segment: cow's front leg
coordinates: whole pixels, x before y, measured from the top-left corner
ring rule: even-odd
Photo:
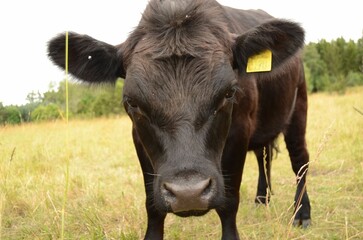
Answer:
[[[239,196],[233,195],[235,196],[229,195],[231,196],[227,196],[228,198],[225,203],[225,207],[223,208],[217,209],[217,212],[220,218],[222,226],[222,240],[230,240],[239,239],[239,236],[236,224],[236,218],[238,209],[239,201]]]
[[[220,208],[216,210],[220,218],[222,226],[222,239],[225,240],[235,239],[239,239],[238,231],[236,224],[236,218],[238,210],[239,202],[239,191],[242,177],[243,167],[245,161],[244,157],[242,158],[235,158],[234,160],[240,163],[235,165],[234,171],[230,170],[231,171],[223,171],[225,178],[225,183],[226,199],[224,205]]]
[[[243,169],[245,161],[247,150],[247,143],[245,143],[239,139],[233,139],[232,137],[227,140],[224,151],[222,161],[222,165],[223,173],[225,184],[225,202],[221,208],[216,209],[221,221],[222,227],[222,239],[225,240],[235,239],[239,239],[238,231],[236,224],[236,218],[238,210],[239,202],[239,191],[242,178]]]
[[[151,162],[148,157],[140,142],[136,132],[133,130],[133,135],[134,143],[139,160],[143,173],[145,190],[146,194],[146,199],[147,221],[147,228],[144,240],[145,239],[152,240],[159,240],[163,239],[164,229],[164,221],[167,214],[159,211],[155,208],[154,200],[153,183],[155,175]]]
[[[164,222],[166,215],[165,213],[161,213],[159,212],[155,209],[152,197],[153,195],[152,191],[148,191],[147,187],[146,189],[147,199],[146,201],[147,217],[148,224],[147,222],[147,229],[144,240],[145,239],[150,240],[158,240],[163,239],[164,229]]]
[[[147,164],[143,164],[144,180],[146,195],[146,199],[147,221],[147,230],[145,235],[145,239],[152,240],[159,240],[163,239],[164,229],[164,221],[167,213],[158,211],[155,207],[154,200],[153,184],[154,178],[154,174],[148,171],[145,171],[145,165]]]

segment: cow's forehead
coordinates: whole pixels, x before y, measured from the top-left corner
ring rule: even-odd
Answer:
[[[187,55],[183,56],[173,56],[165,58],[158,58],[156,59],[149,55],[145,54],[140,54],[134,57],[132,63],[129,67],[127,73],[128,78],[132,79],[132,81],[140,81],[144,82],[150,86],[154,85],[158,86],[160,85],[169,84],[178,87],[188,88],[198,85],[208,85],[213,84],[213,79],[215,76],[220,74],[220,71],[226,71],[227,68],[232,71],[230,59],[221,52],[215,52],[213,53],[209,53],[202,57],[195,57]]]
[[[128,70],[125,82],[125,94],[138,98],[143,98],[154,105],[162,105],[161,107],[169,104],[176,105],[188,102],[192,102],[196,105],[209,101],[222,90],[230,86],[234,80],[235,76],[229,60],[227,56],[220,52],[215,52],[214,54],[210,54],[203,58],[188,56],[176,56],[160,59],[154,59],[150,56],[142,55],[135,56]]]
[[[125,46],[135,52],[147,52],[155,58],[161,58],[170,57],[174,55],[180,56],[189,55],[196,57],[202,57],[205,51],[215,50],[217,49],[225,52],[231,56],[231,45],[233,41],[232,36],[226,23],[226,17],[223,10],[220,5],[213,1],[196,1],[151,1],[146,9],[138,26],[131,35],[130,41]],[[127,47],[128,44],[132,45]]]

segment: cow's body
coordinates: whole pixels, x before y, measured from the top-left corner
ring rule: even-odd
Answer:
[[[115,47],[78,34],[71,34],[69,68],[71,73],[81,79],[92,82],[113,81],[118,77],[125,77],[124,105],[133,123],[133,138],[144,176],[147,199],[148,226],[146,236],[149,240],[163,238],[163,226],[166,213],[171,212],[181,216],[201,215],[215,208],[222,222],[223,239],[237,239],[238,235],[235,221],[239,200],[239,190],[247,150],[253,150],[257,156],[260,172],[256,201],[264,204],[269,196],[270,178],[270,161],[264,163],[264,159],[271,159],[271,146],[278,135],[283,132],[290,155],[293,170],[299,177],[295,200],[299,206],[294,223],[306,226],[310,223],[310,205],[305,186],[305,175],[309,159],[305,141],[307,98],[303,67],[298,51],[303,45],[304,32],[300,27],[293,23],[275,19],[263,11],[245,11],[222,6],[212,0],[183,1],[165,0],[152,0],[148,5],[138,26],[124,43]],[[267,49],[272,51],[272,70],[268,72],[246,73],[247,58]],[[57,65],[64,67],[64,35],[54,38],[50,44],[49,55]],[[268,170],[265,178],[264,164]]]

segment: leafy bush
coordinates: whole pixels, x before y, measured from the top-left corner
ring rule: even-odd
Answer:
[[[0,123],[5,124],[20,124],[22,121],[21,114],[18,108],[19,107],[13,106],[3,107],[1,103],[0,108]]]
[[[50,120],[54,120],[62,118],[63,114],[62,112],[56,104],[51,103],[51,104],[45,106],[43,105],[38,106],[31,114],[31,117],[32,121],[39,121]]]

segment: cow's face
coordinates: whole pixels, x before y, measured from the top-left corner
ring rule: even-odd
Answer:
[[[216,14],[217,7],[213,7],[213,16],[205,16],[205,5],[199,5],[200,9],[186,9],[187,13],[171,14],[167,11],[178,10],[174,1],[151,1],[152,4],[170,4],[164,15],[159,12],[163,8],[149,7],[143,15],[143,20],[126,42],[115,47],[87,36],[73,33],[69,34],[69,72],[80,79],[89,82],[98,82],[113,81],[118,77],[125,77],[124,94],[124,105],[133,123],[136,139],[146,153],[154,171],[145,174],[154,175],[153,185],[154,203],[159,211],[171,211],[184,216],[201,214],[212,208],[222,205],[224,196],[224,186],[221,166],[222,156],[232,119],[232,112],[243,100],[243,89],[238,87],[245,79],[248,58],[267,49],[272,52],[272,71],[267,74],[277,74],[286,67],[289,58],[294,55],[303,44],[304,32],[297,24],[285,21],[275,20],[265,23],[238,36],[228,32],[228,27],[222,11]],[[65,35],[60,35],[52,40],[49,45],[49,55],[55,64],[64,68],[65,59]],[[248,121],[248,119],[240,119],[237,121]]]
[[[198,214],[221,203],[224,194],[224,188],[221,170],[221,157],[231,122],[232,109],[239,91],[233,68],[229,59],[221,52],[216,52],[203,58],[187,56],[173,56],[161,59],[153,59],[149,56],[141,54],[134,56],[128,68],[123,97],[125,109],[132,120],[134,127],[154,169],[154,189],[155,204],[161,209],[181,214],[191,213]]]

